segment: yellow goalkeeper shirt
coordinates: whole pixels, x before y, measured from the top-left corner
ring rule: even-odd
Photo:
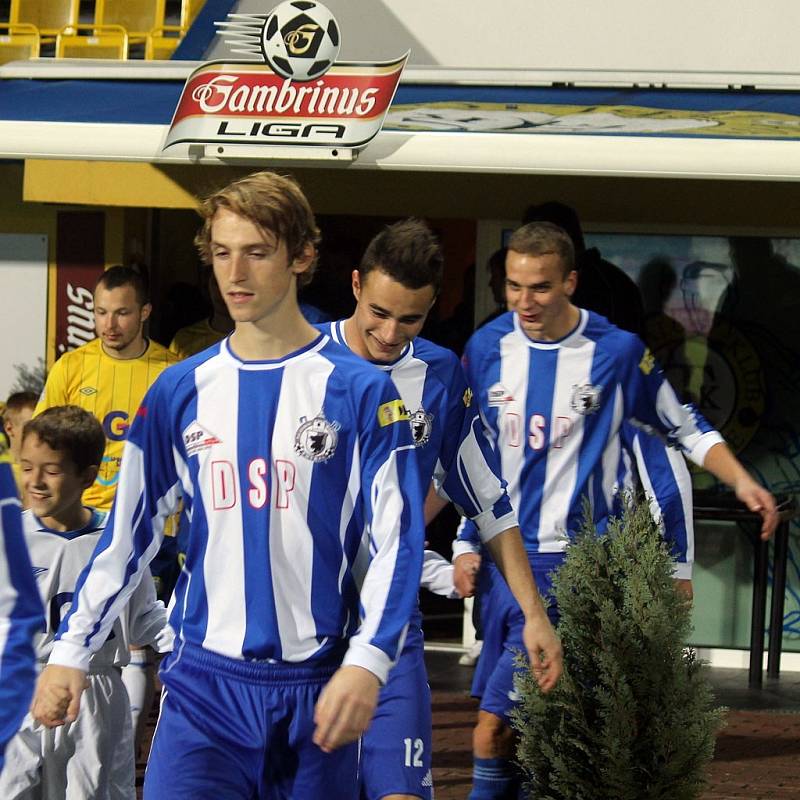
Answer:
[[[102,510],[109,510],[113,502],[124,445],[129,427],[146,391],[165,368],[178,362],[179,358],[161,345],[151,340],[142,356],[132,359],[115,359],[104,353],[99,338],[64,354],[56,361],[50,372],[42,395],[35,410],[34,416],[50,407],[69,404],[79,406],[92,414],[101,422],[106,439],[106,447],[97,480],[83,494],[83,504]]]

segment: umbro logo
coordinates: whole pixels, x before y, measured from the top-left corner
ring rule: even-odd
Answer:
[[[33,574],[35,578],[37,578],[41,575],[49,571],[47,567],[33,567]]]
[[[97,388],[87,386],[80,389],[80,393],[86,396],[90,396],[97,393]]]

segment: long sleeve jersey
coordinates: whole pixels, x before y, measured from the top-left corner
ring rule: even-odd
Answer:
[[[23,513],[23,529],[37,584],[46,615],[46,630],[36,638],[36,655],[39,662],[46,662],[52,650],[56,633],[63,617],[71,606],[78,578],[91,557],[106,525],[108,513],[94,510],[88,523],[79,530],[63,532],[49,529],[30,509]],[[89,665],[90,670],[102,669],[110,666],[125,666],[129,661],[129,647],[131,643],[151,645],[161,652],[171,649],[172,637],[163,603],[156,598],[154,582],[150,574],[145,574],[119,617],[114,621],[105,641],[93,655]]]
[[[175,512],[182,496],[189,525],[186,559],[173,596],[170,621],[178,639],[229,657],[314,664],[337,660],[364,667],[384,680],[399,648],[416,599],[424,537],[420,485],[406,411],[390,380],[323,334],[305,347],[276,361],[243,361],[234,354],[227,339],[165,371],[147,394],[132,425],[125,451],[115,504],[105,532],[78,585],[72,607],[59,632],[50,662],[85,667],[160,546],[165,518]]]
[[[658,525],[675,561],[674,574],[676,578],[691,579],[694,556],[693,506],[691,477],[682,453],[675,448],[667,446],[663,439],[625,421],[620,430],[623,446],[619,468],[617,485],[618,491],[642,489],[649,503],[653,518]],[[453,557],[468,553],[482,554],[480,538],[472,522],[462,517],[453,546]],[[614,510],[621,511],[621,506]]]
[[[0,769],[2,769],[4,748],[9,739],[16,733],[29,705],[36,673],[33,640],[36,633],[44,627],[43,609],[36,586],[22,531],[19,500],[9,464],[0,463]]]
[[[438,494],[455,505],[460,512],[475,522],[481,539],[485,541],[517,524],[516,515],[511,506],[504,481],[500,478],[497,457],[484,433],[477,409],[458,358],[453,352],[420,337],[409,343],[399,358],[391,363],[371,363],[391,377],[407,409],[418,462],[421,493],[425,495],[432,480]],[[343,320],[318,327],[336,341],[347,346]]]
[[[682,405],[644,344],[635,336],[619,329],[597,314],[581,310],[578,326],[559,342],[533,341],[520,329],[517,316],[510,311],[477,331],[468,342],[464,359],[468,378],[476,393],[481,415],[499,454],[502,474],[507,481],[512,502],[519,515],[524,542],[529,553],[562,552],[568,538],[578,530],[582,519],[584,498],[588,499],[595,525],[602,532],[615,508],[623,446],[621,429],[624,422],[658,433],[700,465],[707,451],[723,439],[694,408]]]

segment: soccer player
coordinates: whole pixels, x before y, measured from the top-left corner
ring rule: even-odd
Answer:
[[[128,641],[152,642],[161,650],[170,650],[173,638],[162,602],[157,600],[152,578],[148,574],[139,585],[105,641],[89,662],[84,702],[76,721],[56,730],[41,727],[29,714],[7,748],[7,765],[0,777],[0,796],[9,800],[26,797],[99,798],[135,798],[134,744],[128,697],[118,669],[129,660]],[[91,558],[104,527],[108,514],[82,505],[82,492],[94,482],[106,442],[100,423],[86,411],[75,406],[48,408],[24,427],[21,455],[23,482],[31,506],[23,514],[23,528],[41,598],[47,611],[47,630],[36,639],[36,657],[43,667],[52,649],[54,636],[72,601],[78,576]]]
[[[100,469],[94,482],[84,493],[83,503],[102,512],[110,510],[115,495],[124,445],[130,425],[147,389],[166,367],[178,362],[179,358],[158,343],[144,336],[144,326],[152,311],[145,279],[136,269],[114,265],[101,275],[94,290],[94,316],[97,338],[74,350],[65,353],[53,364],[35,414],[53,406],[76,405],[90,412],[101,424],[107,441]],[[123,679],[130,698],[133,723],[138,748],[143,737],[145,716],[140,713],[151,705],[154,689],[154,671],[151,653],[134,642],[130,663],[123,668]],[[169,538],[159,561],[171,563],[178,556],[174,538]],[[170,522],[173,537],[176,519]]]
[[[352,317],[320,328],[392,377],[408,412],[420,470],[420,492],[425,496],[431,481],[445,501],[451,501],[475,523],[526,614],[526,645],[540,675],[545,691],[555,685],[561,670],[561,647],[545,614],[529,569],[513,512],[503,482],[498,478],[496,458],[484,435],[458,358],[450,351],[418,336],[438,293],[442,277],[442,254],[434,235],[424,223],[410,218],[385,228],[368,245],[358,269],[351,274],[357,305]],[[424,662],[421,616],[417,608],[397,667],[381,692],[376,715],[362,742],[361,769],[362,795],[367,800],[432,797],[430,692]]]
[[[656,431],[734,490],[745,506],[763,515],[762,538],[770,537],[778,521],[773,496],[751,478],[720,437],[694,409],[681,405],[649,352],[635,335],[619,330],[604,319],[569,302],[577,283],[572,242],[562,229],[545,222],[523,225],[510,238],[506,266],[506,290],[509,312],[477,331],[467,344],[464,363],[482,415],[497,448],[537,583],[564,560],[565,535],[574,534],[581,522],[584,499],[588,499],[595,525],[602,532],[614,507],[621,448],[620,428],[624,420]],[[472,799],[516,796],[509,761],[513,753],[513,736],[507,724],[513,675],[512,657],[506,648],[487,683],[474,736],[474,757],[507,762],[509,782],[474,780]],[[507,644],[519,639],[518,612],[511,601],[484,605],[495,619],[505,619]]]
[[[164,521],[182,496],[191,525],[185,565],[177,585],[170,621],[176,633],[175,649],[162,665],[163,699],[145,782],[146,798],[354,798],[357,793],[357,740],[370,721],[379,691],[400,648],[416,599],[421,570],[424,530],[418,472],[407,414],[392,381],[307,324],[298,308],[296,286],[311,279],[320,235],[308,202],[295,181],[262,171],[232,183],[202,203],[203,226],[196,240],[202,256],[210,261],[236,327],[229,338],[165,371],[147,394],[130,430],[114,509],[94,559],[77,586],[75,603],[62,625],[37,692],[33,713],[48,726],[75,718],[87,663],[158,549]]]
[[[4,766],[4,753],[7,742],[16,732],[29,704],[36,674],[33,640],[35,634],[44,628],[43,607],[39,597],[21,527],[20,504],[10,466],[0,462],[0,775]]]
[[[144,326],[152,311],[145,280],[139,272],[130,267],[114,266],[105,271],[98,280],[94,292],[94,315],[97,338],[75,350],[64,353],[52,366],[34,415],[52,406],[76,405],[90,412],[102,425],[106,440],[103,462],[94,483],[87,490],[83,499],[85,505],[101,510],[109,510],[113,502],[125,439],[134,415],[147,389],[166,367],[177,362],[178,357],[156,342],[145,337]]]
[[[7,399],[2,417],[3,427],[9,442],[8,454],[20,496],[22,491],[21,474],[19,463],[19,457],[23,427],[33,414],[37,401],[37,395],[32,392],[23,391],[12,393]]]

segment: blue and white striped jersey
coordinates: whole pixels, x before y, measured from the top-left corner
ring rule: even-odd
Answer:
[[[15,481],[9,464],[0,462],[0,769],[2,769],[3,753],[6,743],[17,731],[30,703],[36,673],[33,643],[34,635],[44,627],[43,611],[22,531],[20,505]]]
[[[105,528],[109,512],[93,510],[89,522],[79,530],[63,532],[50,529],[29,509],[22,514],[23,530],[39,592],[45,609],[46,627],[45,632],[36,637],[36,657],[41,662],[46,662],[52,650],[55,635],[63,618],[70,608],[78,578],[89,560]],[[171,649],[172,637],[163,603],[157,599],[152,575],[145,574],[120,616],[114,623],[106,641],[94,654],[89,665],[92,670],[125,665],[130,661],[129,644],[152,645],[162,652]]]
[[[455,505],[462,514],[475,521],[484,542],[518,523],[500,475],[497,457],[485,435],[473,398],[457,356],[453,352],[418,336],[406,348],[396,361],[389,364],[371,363],[391,376],[409,414],[412,433],[415,444],[423,498],[432,480],[439,495]],[[343,320],[316,327],[347,347]]]
[[[676,448],[666,446],[661,438],[627,422],[622,425],[621,434],[625,450],[634,456],[628,473],[622,478],[621,485],[632,490],[641,486],[649,502],[653,518],[661,527],[663,537],[675,559],[674,578],[691,579],[694,559],[694,538],[692,481],[684,456]]]
[[[597,529],[603,531],[614,508],[622,454],[621,427],[624,421],[662,433],[670,444],[679,444],[688,457],[701,465],[708,450],[723,439],[693,408],[681,405],[649,351],[637,337],[617,328],[600,316],[582,309],[578,326],[559,342],[531,341],[520,328],[516,314],[508,312],[477,331],[467,344],[464,360],[468,378],[476,393],[480,411],[500,457],[502,475],[508,482],[512,504],[517,510],[526,549],[531,553],[561,552],[565,547],[564,538],[578,530],[582,519],[584,498],[588,498]]]
[[[617,484],[618,490],[632,490],[643,489],[649,502],[653,518],[658,523],[675,561],[674,578],[691,579],[694,554],[693,506],[691,477],[683,456],[677,449],[667,446],[662,438],[625,421],[620,430],[623,446],[619,467]],[[462,518],[453,547],[453,557],[468,553],[481,553],[480,539],[474,526],[469,520]],[[613,511],[622,511],[614,504]]]
[[[148,392],[129,433],[117,497],[108,526],[78,587],[72,609],[62,625],[50,662],[85,667],[90,648],[96,648],[161,544],[165,517],[175,512],[182,495],[190,525],[185,563],[172,600],[170,622],[179,639],[229,657],[313,664],[347,663],[365,667],[384,680],[397,654],[416,599],[422,559],[424,524],[414,448],[403,404],[389,379],[322,334],[307,346],[277,361],[240,361],[227,339],[165,371]]]

